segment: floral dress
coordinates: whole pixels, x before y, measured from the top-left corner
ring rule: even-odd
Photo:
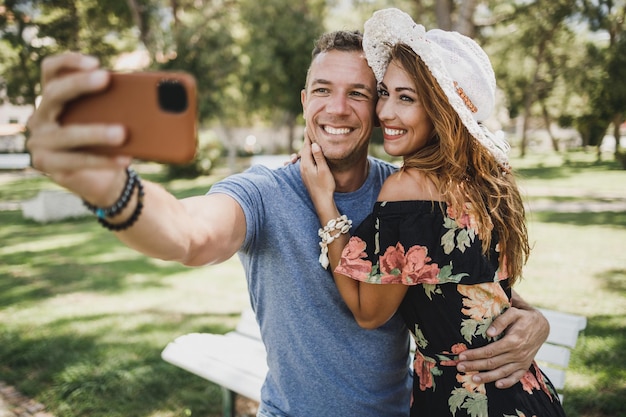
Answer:
[[[344,250],[336,271],[359,281],[380,284],[404,284],[410,287],[399,309],[417,345],[414,362],[414,376],[412,416],[499,417],[540,417],[565,416],[554,387],[534,363],[520,382],[507,389],[497,389],[493,383],[477,384],[471,380],[473,373],[456,372],[456,365],[459,353],[467,349],[483,346],[495,340],[485,335],[490,323],[510,306],[510,291],[503,268],[499,268],[497,237],[493,236],[489,255],[482,254],[482,243],[472,218],[466,212],[458,216],[443,203],[427,201],[376,202],[373,212],[357,229]]]

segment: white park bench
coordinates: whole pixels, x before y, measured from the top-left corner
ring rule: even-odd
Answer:
[[[162,358],[166,361],[221,386],[223,394],[223,417],[235,417],[235,399],[238,394],[256,401],[260,401],[261,388],[267,372],[266,354],[254,314],[251,309],[245,309],[235,330],[224,335],[203,333],[193,333],[180,336],[166,346],[162,353]],[[541,309],[543,313],[550,323],[550,333],[547,340],[538,352],[536,359],[557,390],[561,393],[565,383],[565,371],[569,363],[570,351],[575,347],[579,332],[586,327],[586,317]]]
[[[550,332],[546,341],[539,350],[535,358],[544,372],[550,380],[559,393],[559,397],[563,402],[563,396],[562,391],[565,385],[565,373],[569,363],[571,350],[576,346],[577,340],[580,332],[586,328],[587,322],[586,317],[582,316],[559,312],[554,310],[540,309],[550,324]]]

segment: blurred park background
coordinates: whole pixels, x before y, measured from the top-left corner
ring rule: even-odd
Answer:
[[[160,360],[162,348],[178,335],[191,332],[226,332],[234,327],[248,297],[238,259],[219,265],[194,269],[146,258],[126,248],[89,217],[42,223],[24,217],[21,204],[42,192],[59,190],[43,176],[30,169],[24,152],[25,124],[41,92],[39,65],[44,56],[71,49],[99,56],[105,66],[117,70],[158,69],[188,71],[197,77],[199,90],[199,146],[196,161],[184,167],[137,163],[138,171],[181,197],[203,193],[221,177],[244,169],[260,157],[271,156],[280,161],[300,146],[303,125],[300,97],[314,39],[327,30],[360,28],[376,8],[400,7],[426,26],[457,30],[476,39],[488,51],[496,71],[499,90],[498,110],[488,125],[512,143],[512,156],[529,209],[529,227],[534,249],[518,292],[534,305],[587,316],[588,324],[573,353],[567,377],[564,403],[569,417],[626,417],[626,158],[619,139],[626,134],[626,39],[626,0],[300,0],[4,0],[0,5],[0,379],[42,403],[57,417],[90,416],[122,417],[219,416],[221,395],[218,387]],[[384,158],[379,135],[375,135],[370,153]]]

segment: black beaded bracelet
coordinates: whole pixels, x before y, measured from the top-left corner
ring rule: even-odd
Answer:
[[[83,205],[100,219],[104,219],[106,217],[113,217],[120,213],[128,204],[130,200],[135,187],[138,181],[139,181],[138,176],[132,168],[126,168],[127,178],[124,188],[117,201],[112,206],[105,208],[95,206],[83,199]]]
[[[140,179],[137,177],[135,182],[137,186],[138,190],[138,197],[137,204],[133,212],[129,218],[125,222],[118,224],[113,224],[107,221],[103,218],[98,217],[98,222],[104,227],[109,230],[114,231],[122,231],[127,229],[133,225],[137,220],[142,212],[143,206],[144,189]]]

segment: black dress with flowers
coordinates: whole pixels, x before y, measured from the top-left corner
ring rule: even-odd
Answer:
[[[404,284],[410,287],[399,309],[417,345],[414,363],[415,373],[411,416],[500,417],[542,417],[565,416],[557,395],[552,385],[534,363],[520,382],[507,389],[497,389],[493,383],[477,384],[470,379],[474,373],[461,373],[456,371],[457,355],[464,350],[483,346],[494,340],[485,334],[491,322],[510,306],[510,295],[504,270],[498,266],[498,248],[495,236],[488,256],[483,255],[481,239],[476,233],[472,218],[465,212],[458,216],[443,204],[427,201],[377,202],[372,213],[356,230],[345,249],[336,271],[363,282],[383,284]]]

